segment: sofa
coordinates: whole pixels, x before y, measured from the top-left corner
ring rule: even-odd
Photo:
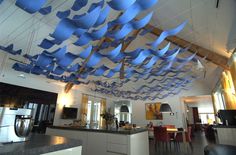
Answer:
[[[236,155],[236,146],[229,145],[217,144],[210,144],[212,145],[207,145],[204,149],[204,155]]]

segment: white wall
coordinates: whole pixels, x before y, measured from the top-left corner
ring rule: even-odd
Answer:
[[[170,105],[175,115],[174,116],[170,116],[168,113],[164,113],[163,116],[163,120],[151,120],[154,123],[154,125],[159,125],[161,121],[164,124],[173,124],[177,127],[182,127],[185,125],[183,121],[184,121],[183,116],[184,110],[183,102],[181,98],[185,96],[191,96],[206,95],[211,94],[211,90],[202,83],[197,81],[193,83],[192,89],[185,91],[180,91],[182,92],[178,95],[168,97],[162,100],[150,101],[132,101],[133,113],[133,123],[144,126],[144,125],[148,124],[149,120],[146,120],[145,109],[145,103],[166,102],[168,102]]]

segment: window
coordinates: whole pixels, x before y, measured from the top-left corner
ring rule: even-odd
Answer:
[[[202,125],[203,124],[213,124],[214,120],[215,122],[215,117],[214,113],[199,113],[199,116],[201,120]]]
[[[89,97],[88,104],[87,112],[87,116],[86,120],[87,124],[95,126],[98,126],[100,122],[100,117],[101,107],[101,103],[100,99],[96,98]]]

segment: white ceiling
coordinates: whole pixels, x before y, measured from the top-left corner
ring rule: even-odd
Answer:
[[[155,13],[151,23],[156,26],[162,29],[169,29],[175,27],[185,20],[188,20],[188,24],[178,36],[182,38],[223,55],[229,57],[230,53],[226,52],[236,47],[236,20],[235,16],[236,12],[236,0],[219,0],[219,8],[216,8],[216,0],[159,0],[158,4],[154,8]],[[66,0],[56,0],[58,1],[48,0],[47,5],[52,5],[54,11],[45,17],[38,13],[33,15],[27,13],[14,5],[15,0],[5,0],[0,6],[0,45],[6,45],[12,43],[18,48],[22,48],[26,53],[29,44],[32,33],[35,30],[33,38],[32,46],[29,52],[38,51],[42,51],[37,46],[43,38],[47,37],[49,33],[52,33],[59,20],[55,15],[58,11],[63,11],[72,6],[73,0],[70,1]],[[70,45],[70,49],[74,51],[82,50],[80,48]],[[114,10],[110,16],[111,19],[118,14]],[[83,13],[87,8],[83,8],[78,14]],[[97,0],[89,0],[90,3],[99,1]],[[71,44],[70,40],[65,44]]]
[[[236,28],[235,30],[236,20],[235,16],[236,12],[236,0],[219,0],[219,6],[220,7],[216,8],[216,0],[160,0],[156,8],[156,12],[153,19],[152,24],[162,29],[166,29],[174,27],[179,24],[185,20],[188,20],[188,25],[184,29],[178,36],[190,42],[201,46],[225,56],[229,57],[231,55],[227,51],[231,50],[236,47]]]

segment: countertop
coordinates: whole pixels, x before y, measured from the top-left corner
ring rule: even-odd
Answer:
[[[85,131],[92,132],[99,132],[106,133],[121,134],[130,135],[138,133],[147,131],[147,128],[143,128],[139,127],[141,128],[126,129],[120,128],[116,129],[116,128],[109,129],[99,128],[83,127],[67,126],[52,126],[48,128],[58,129],[69,130],[71,130]]]
[[[236,128],[236,125],[227,125],[229,126],[223,125],[216,125],[212,127],[215,128]]]
[[[30,140],[25,142],[13,143],[11,143],[0,145],[0,155],[38,155],[40,154],[52,152],[66,149],[79,146],[82,146],[82,142],[80,140],[76,140],[62,137],[56,136],[52,136],[41,134],[32,134]]]

